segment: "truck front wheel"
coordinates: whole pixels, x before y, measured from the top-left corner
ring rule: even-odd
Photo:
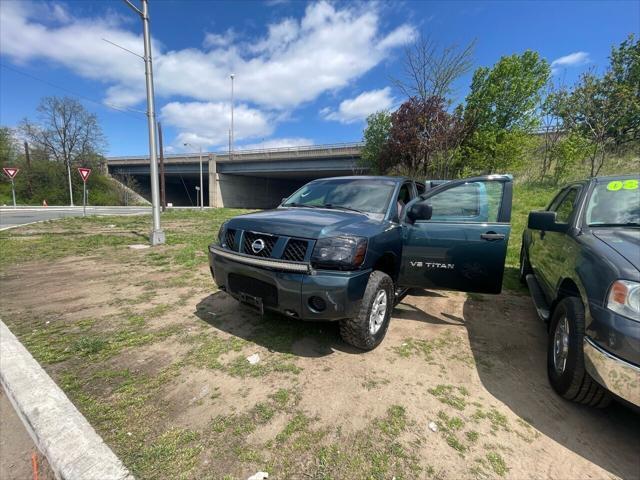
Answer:
[[[591,406],[603,408],[611,402],[611,394],[588,375],[584,364],[583,341],[585,325],[585,314],[583,305],[580,299],[576,297],[566,297],[560,301],[554,310],[550,325],[550,333],[548,341],[547,367],[549,380],[554,390],[565,399]]]
[[[370,276],[362,301],[359,313],[355,318],[342,320],[340,324],[340,334],[344,341],[358,348],[365,350],[371,350],[380,344],[386,334],[390,320],[391,312],[394,305],[394,283],[388,275],[380,271],[374,271]]]

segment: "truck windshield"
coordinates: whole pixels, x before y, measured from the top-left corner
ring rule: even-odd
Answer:
[[[367,213],[380,214],[386,212],[390,199],[395,187],[395,182],[387,181],[359,179],[333,179],[312,182],[304,186],[287,199],[283,206],[296,207],[320,207],[359,211]]]
[[[587,208],[586,217],[588,226],[640,226],[640,192],[638,179],[617,180],[604,183],[598,183],[591,194]]]

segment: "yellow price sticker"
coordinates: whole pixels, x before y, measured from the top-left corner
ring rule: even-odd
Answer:
[[[607,190],[612,191],[618,191],[622,189],[627,190],[633,190],[638,189],[639,185],[638,179],[631,179],[623,181],[612,181],[607,184]]]

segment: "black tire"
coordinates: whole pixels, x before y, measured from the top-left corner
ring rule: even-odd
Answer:
[[[393,308],[395,294],[393,281],[388,275],[380,271],[374,271],[370,275],[358,314],[355,318],[340,320],[340,334],[343,340],[351,345],[363,350],[371,350],[380,344],[386,334],[390,321],[391,311]],[[376,333],[372,334],[369,327],[370,316],[374,301],[381,289],[386,292],[386,309],[383,321]]]
[[[607,407],[611,401],[611,394],[599,384],[587,373],[584,364],[583,342],[585,326],[585,316],[583,304],[578,297],[568,297],[561,300],[554,309],[550,324],[547,354],[547,368],[548,376],[551,386],[559,395],[568,400],[599,408]],[[554,353],[556,333],[560,323],[566,318],[568,327],[568,347],[564,369],[557,369],[554,360]]]
[[[525,246],[523,242],[520,254],[519,281],[520,279],[521,284],[526,285],[526,276],[533,273],[527,254],[525,250]]]

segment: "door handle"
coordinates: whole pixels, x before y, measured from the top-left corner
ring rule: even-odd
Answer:
[[[503,240],[505,237],[505,235],[492,232],[488,232],[488,233],[481,234],[481,239],[489,241]]]

